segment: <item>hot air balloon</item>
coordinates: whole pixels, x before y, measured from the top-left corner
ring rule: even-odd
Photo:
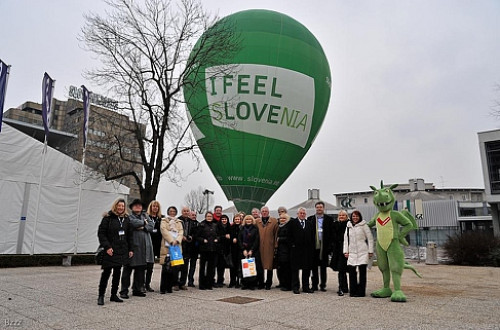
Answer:
[[[206,161],[228,199],[233,201],[237,209],[249,212],[251,208],[263,206],[293,171],[309,149],[323,122],[329,103],[331,88],[331,77],[328,62],[320,44],[307,28],[289,16],[270,10],[246,10],[228,16],[219,21],[234,29],[240,41],[238,49],[228,58],[221,58],[219,63],[197,63],[200,67],[195,73],[188,75],[184,95],[192,122],[191,127]],[[198,42],[191,52],[199,52],[202,47],[209,47]],[[217,23],[204,33],[209,33],[221,23]],[[189,86],[203,86],[195,89]]]

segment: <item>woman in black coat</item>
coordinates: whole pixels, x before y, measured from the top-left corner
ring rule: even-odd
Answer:
[[[217,279],[215,286],[220,288],[224,286],[224,279],[225,269],[229,267],[226,262],[226,256],[230,255],[230,226],[229,219],[227,215],[223,214],[217,223],[218,227],[220,240],[218,246],[216,257]]]
[[[149,205],[146,213],[153,222],[154,229],[150,232],[149,232],[153,246],[153,249],[155,258],[160,258],[160,252],[162,237],[160,229],[160,224],[163,217],[161,213],[161,206],[159,202],[154,199]],[[154,267],[154,262],[152,263],[147,263],[146,276],[145,283],[145,287],[148,292],[155,292],[150,286]]]
[[[117,296],[118,288],[120,281],[121,269],[122,265],[128,264],[133,254],[133,229],[130,225],[128,216],[126,210],[125,201],[122,199],[118,199],[113,204],[110,211],[103,217],[98,229],[98,237],[100,245],[106,252],[103,257],[102,270],[99,287],[98,305],[104,305],[104,296],[109,278],[113,270],[113,274],[110,301],[120,302],[124,301]]]
[[[280,289],[283,291],[291,291],[291,275],[290,252],[290,246],[288,240],[288,233],[290,216],[285,213],[281,213],[279,217],[279,226],[277,236],[277,245],[278,243],[277,251],[278,267],[277,274],[279,281]]]
[[[244,219],[244,225],[240,230],[238,243],[241,251],[241,258],[257,258],[259,251],[259,247],[260,241],[258,228],[254,224],[254,219],[252,215],[247,215]],[[242,278],[242,289],[245,290],[247,289],[254,290],[257,283],[257,276],[251,276],[253,277]]]
[[[230,279],[229,288],[235,287],[236,288],[240,288],[240,281],[241,277],[240,266],[241,264],[240,249],[238,244],[239,240],[239,235],[241,227],[241,214],[236,214],[230,227],[230,251],[232,262],[232,267],[230,267]]]
[[[212,212],[206,212],[205,216],[205,220],[201,222],[197,229],[196,238],[199,244],[200,257],[199,280],[199,290],[212,290],[213,286],[213,281],[215,274],[215,261],[217,250],[217,244],[219,241],[219,233],[217,225],[213,220],[213,216]]]
[[[338,221],[334,223],[335,237],[333,244],[333,253],[330,266],[334,271],[338,271],[338,289],[337,294],[342,297],[345,293],[349,293],[347,278],[347,258],[345,258],[343,251],[344,234],[346,230],[347,225],[349,218],[347,211],[341,210],[338,214]]]

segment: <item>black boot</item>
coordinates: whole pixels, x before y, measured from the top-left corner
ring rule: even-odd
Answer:
[[[344,294],[343,290],[339,287],[338,291],[337,292],[338,296],[344,296]]]
[[[116,294],[112,295],[111,294],[110,301],[112,302],[116,302],[120,303],[124,301],[123,300],[119,298]]]
[[[104,297],[103,295],[99,295],[98,297],[97,304],[100,305],[104,305]]]

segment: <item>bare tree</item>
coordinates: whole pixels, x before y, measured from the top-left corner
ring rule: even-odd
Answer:
[[[85,22],[80,38],[88,50],[96,55],[103,65],[99,68],[90,70],[85,75],[101,86],[107,88],[108,94],[119,102],[119,110],[130,118],[133,123],[126,133],[112,136],[116,156],[123,163],[130,164],[116,167],[116,161],[103,162],[102,167],[107,181],[131,175],[138,184],[143,202],[148,203],[155,198],[161,178],[166,175],[170,181],[176,183],[192,172],[186,173],[176,165],[181,156],[191,156],[194,171],[198,170],[199,162],[196,142],[189,128],[191,118],[186,115],[186,109],[182,95],[183,88],[189,83],[191,88],[197,88],[185,77],[202,75],[200,62],[208,66],[221,64],[221,59],[230,58],[230,54],[238,49],[239,42],[233,28],[204,11],[199,0],[182,0],[178,2],[165,0],[147,0],[139,2],[128,0],[107,0],[107,4],[112,8],[104,17],[92,13],[85,16]],[[131,170],[135,165],[142,165],[142,171]],[[191,52],[198,39],[197,49]]]
[[[201,214],[206,211],[211,203],[213,203],[213,199],[211,195],[209,195],[208,206],[207,205],[207,195],[205,195],[204,196],[204,191],[202,187],[200,185],[197,189],[193,189],[187,194],[186,195],[184,200],[185,200],[186,205],[190,207],[190,209],[195,211],[199,214]]]
[[[491,110],[490,114],[495,117],[496,117],[497,120],[500,119],[500,97],[499,99],[495,99],[493,102],[493,105],[491,106]],[[495,86],[495,91],[500,94],[500,83],[497,83]]]

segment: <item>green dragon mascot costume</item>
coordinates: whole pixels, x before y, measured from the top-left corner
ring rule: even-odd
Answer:
[[[374,216],[368,224],[369,228],[376,225],[377,235],[377,241],[376,246],[378,266],[383,276],[383,288],[370,293],[372,297],[381,298],[391,297],[391,301],[396,302],[406,302],[406,295],[401,291],[401,279],[402,273],[405,268],[413,270],[417,276],[422,277],[413,267],[405,262],[403,249],[400,244],[407,246],[409,245],[404,237],[412,230],[418,228],[415,219],[407,210],[397,211],[393,210],[395,199],[392,189],[398,186],[394,184],[387,188],[383,186],[383,181],[381,181],[381,188],[377,189],[373,186],[369,186],[374,192],[374,196],[373,201],[379,212]],[[394,293],[390,287],[390,280],[392,274]]]

